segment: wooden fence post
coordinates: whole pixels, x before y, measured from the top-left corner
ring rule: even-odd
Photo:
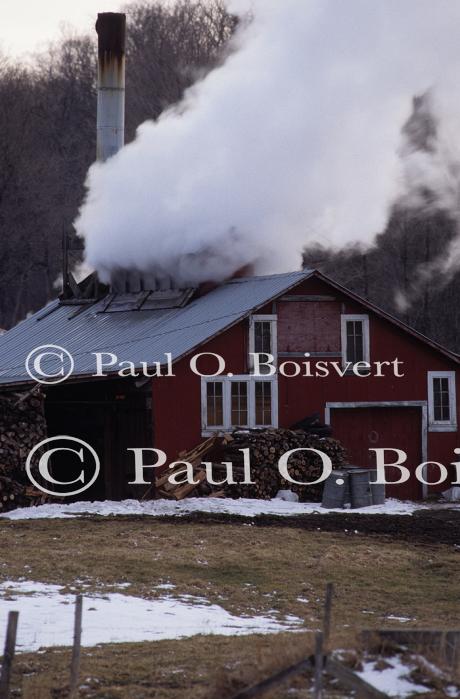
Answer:
[[[19,612],[15,611],[10,611],[8,615],[8,619],[3,658],[0,675],[0,699],[9,699],[10,695],[10,687],[11,673],[16,643],[17,629]]]
[[[330,636],[331,618],[332,603],[334,592],[334,587],[333,583],[329,582],[326,586],[325,603],[324,609],[323,628],[323,638],[324,644],[326,651],[328,650],[329,636]]]
[[[77,695],[80,665],[81,645],[82,621],[83,598],[82,595],[77,595],[75,602],[75,613],[74,624],[73,645],[70,675],[70,686],[69,699],[74,699]]]
[[[314,687],[314,699],[322,699],[323,695],[323,632],[317,632],[315,636],[315,664]]]

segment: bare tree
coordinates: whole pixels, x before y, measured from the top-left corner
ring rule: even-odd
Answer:
[[[96,114],[96,36],[92,31],[88,36],[64,35],[62,40],[37,57],[34,66],[22,66],[0,56],[0,327],[11,327],[29,312],[42,306],[57,293],[54,284],[61,270],[63,234],[72,234],[72,225],[84,196],[84,184],[87,171],[95,156]],[[127,141],[134,137],[137,126],[147,119],[156,119],[165,108],[181,98],[185,89],[223,59],[237,20],[227,13],[219,0],[179,0],[176,4],[144,3],[128,6]]]

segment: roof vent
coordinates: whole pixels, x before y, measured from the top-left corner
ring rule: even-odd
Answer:
[[[179,308],[185,306],[192,296],[195,290],[191,287],[186,289],[176,289],[149,291],[149,290],[133,293],[111,293],[106,299],[102,309],[103,313],[111,313],[125,311],[147,311]]]

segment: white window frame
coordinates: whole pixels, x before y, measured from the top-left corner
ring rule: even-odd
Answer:
[[[363,357],[362,361],[370,363],[370,341],[369,320],[369,316],[366,314],[341,314],[341,342],[342,364],[343,368],[345,368],[347,364],[347,322],[352,321],[361,321],[363,325]]]
[[[217,432],[226,431],[230,431],[236,427],[240,427],[243,429],[252,429],[256,428],[267,429],[278,427],[278,383],[275,376],[257,376],[247,374],[232,376],[202,377],[201,382],[201,410],[202,432],[202,436],[210,436]],[[244,426],[243,425],[233,426],[231,423],[231,386],[232,382],[244,382],[248,383],[248,412],[249,424]],[[209,426],[207,423],[207,384],[211,382],[222,382],[223,386],[223,412],[224,424],[219,426]],[[269,425],[257,425],[255,422],[255,382],[266,381],[271,383],[271,411],[272,423]]]
[[[273,314],[257,314],[251,316],[249,322],[249,361],[248,359],[249,371],[252,373],[254,369],[254,363],[252,354],[255,353],[255,322],[270,322],[271,326],[271,353],[274,358],[274,364],[276,367],[278,354],[277,345],[277,315]]]
[[[456,388],[456,371],[428,371],[427,375],[428,379],[428,408],[429,432],[453,432],[457,430]],[[434,388],[433,384],[436,378],[448,378],[450,418],[448,421],[437,421],[434,417]]]

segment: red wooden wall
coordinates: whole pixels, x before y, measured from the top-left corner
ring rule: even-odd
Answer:
[[[455,362],[390,322],[381,318],[319,279],[310,279],[289,292],[289,296],[307,294],[332,296],[335,300],[315,302],[277,300],[274,309],[278,317],[278,352],[337,352],[337,357],[327,356],[311,358],[312,363],[321,359],[340,361],[340,314],[345,313],[368,314],[370,323],[370,360],[391,361],[397,358],[403,362],[404,379],[394,377],[387,366],[388,376],[382,378],[332,375],[327,378],[278,377],[279,425],[286,428],[306,416],[318,412],[324,421],[326,402],[427,401],[427,371],[458,369]],[[365,465],[368,447],[400,448],[408,453],[408,466],[414,469],[422,459],[421,446],[422,435],[420,408],[385,408],[332,410],[331,421],[336,436],[342,440],[349,451],[350,462]],[[153,410],[155,446],[164,450],[172,461],[181,450],[191,448],[201,441],[201,380],[189,368],[189,356],[174,365],[175,377],[153,379]],[[248,336],[248,321],[244,320],[202,346],[196,351],[217,353],[225,358],[227,365],[226,370],[235,374],[247,374]],[[452,451],[459,445],[456,432],[428,432],[428,459],[448,465],[457,458]],[[421,495],[421,488],[413,481],[406,486],[389,489],[390,494],[415,498]],[[199,365],[205,371],[215,370],[211,359]],[[273,313],[271,304],[256,313]],[[460,415],[458,396],[460,389],[457,372],[457,414]],[[294,358],[279,356],[279,362]],[[433,489],[444,490],[447,484]],[[431,477],[436,479],[436,469]]]

